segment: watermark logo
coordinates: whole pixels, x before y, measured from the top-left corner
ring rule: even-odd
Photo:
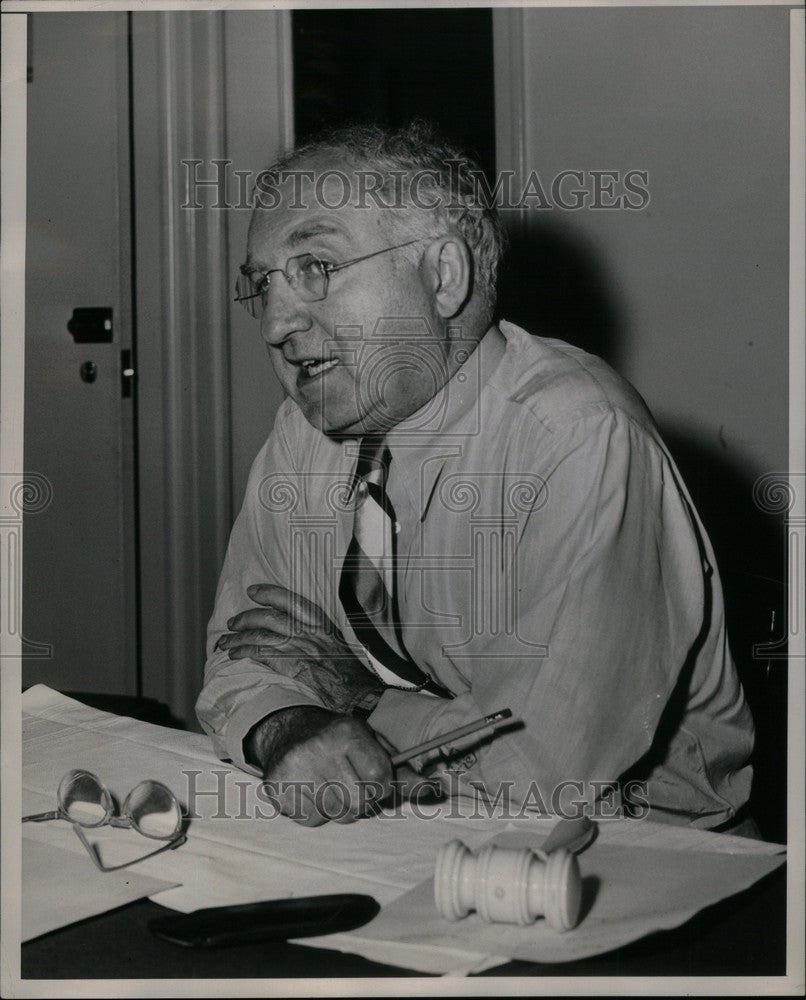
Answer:
[[[430,169],[417,171],[358,169],[347,172],[334,168],[317,171],[301,169],[256,172],[235,168],[233,161],[221,157],[208,160],[189,158],[180,161],[184,210],[218,209],[242,210],[287,208],[295,211],[316,208],[338,210],[350,205],[359,208],[403,209],[410,207],[426,210],[472,207],[505,212],[527,209],[574,212],[583,210],[604,211],[642,211],[650,205],[649,172],[642,168],[567,168],[545,177],[534,169],[523,179],[513,170],[499,171],[491,182],[480,169],[463,170],[466,165],[462,160],[447,160],[444,175]],[[460,173],[470,178],[470,190],[460,194]]]
[[[49,507],[53,499],[53,489],[50,480],[38,472],[13,473],[2,472],[0,476],[0,564],[2,575],[2,598],[0,602],[0,632],[3,636],[19,637],[21,657],[25,659],[52,659],[53,650],[52,645],[31,640],[22,634],[21,608],[22,582],[22,526],[24,516],[40,514]],[[0,655],[13,655],[5,652]]]
[[[753,498],[755,506],[766,514],[784,514],[784,565],[788,566],[789,589],[785,613],[786,621],[784,634],[778,639],[753,645],[753,659],[786,661],[792,654],[789,641],[800,634],[803,613],[799,583],[803,571],[802,566],[803,554],[806,549],[806,517],[802,514],[803,504],[798,505],[798,498],[806,489],[806,472],[769,472],[756,479],[753,488]]]
[[[646,819],[650,810],[647,784],[643,781],[612,782],[568,779],[548,788],[533,780],[526,785],[506,779],[493,786],[466,779],[466,772],[460,766],[442,770],[440,783],[425,775],[417,782],[394,780],[385,787],[378,782],[358,780],[351,784],[338,781],[232,779],[232,772],[224,768],[208,771],[189,769],[181,771],[185,781],[183,798],[189,819],[270,820],[282,815],[297,821],[304,820],[313,807],[323,818],[337,822],[349,816],[358,818],[373,817],[388,821],[412,819],[520,820],[550,816],[568,819],[589,818],[601,820],[626,818]]]

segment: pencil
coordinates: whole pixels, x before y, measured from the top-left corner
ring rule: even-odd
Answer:
[[[391,764],[395,767],[430,750],[438,748],[453,740],[475,733],[487,727],[493,726],[512,717],[512,712],[509,708],[493,713],[466,725],[399,752],[391,757]]]

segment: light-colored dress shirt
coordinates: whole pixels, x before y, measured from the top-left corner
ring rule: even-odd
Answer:
[[[403,639],[413,659],[456,697],[449,700],[398,689],[386,689],[368,723],[399,749],[411,746],[507,706],[524,724],[489,741],[470,756],[463,780],[485,786],[493,797],[506,782],[514,799],[548,807],[577,795],[591,803],[607,783],[641,779],[653,819],[708,828],[728,822],[749,798],[753,723],[727,646],[722,591],[711,545],[682,480],[640,395],[602,361],[561,341],[542,339],[501,321],[429,404],[388,433],[392,458],[387,487],[398,521],[397,588]],[[352,532],[351,492],[358,443],[333,441],[311,426],[288,398],[252,468],[241,513],[234,525],[208,631],[208,658],[197,712],[219,755],[245,769],[242,740],[258,720],[287,706],[320,704],[312,690],[250,659],[231,660],[213,647],[232,615],[253,605],[245,591],[253,583],[272,582],[302,594],[322,607],[361,657],[361,650],[338,599],[339,574]]]

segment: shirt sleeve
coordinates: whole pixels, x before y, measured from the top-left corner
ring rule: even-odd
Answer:
[[[488,637],[489,660],[482,653],[470,668],[470,690],[445,703],[399,691],[385,692],[369,722],[396,746],[416,744],[500,708],[510,707],[524,725],[481,746],[467,778],[484,785],[492,794],[506,782],[521,801],[535,782],[544,804],[563,786],[589,802],[647,752],[680,673],[707,627],[705,576],[709,569],[702,554],[697,528],[674,467],[653,433],[616,408],[606,407],[580,417],[547,437],[536,455],[526,435],[518,453],[522,468],[539,473],[547,485],[544,500],[523,518],[512,572],[516,575],[518,644],[505,636]],[[523,656],[522,642],[535,643],[535,656]]]
[[[289,563],[288,511],[300,498],[300,486],[287,440],[283,431],[281,409],[272,433],[252,466],[241,511],[233,527],[218,585],[214,610],[208,625],[204,685],[196,704],[197,715],[204,730],[210,735],[217,755],[252,773],[258,772],[243,759],[243,740],[253,726],[268,715],[281,709],[301,705],[321,705],[314,692],[301,683],[276,673],[266,666],[251,659],[230,659],[226,652],[213,649],[219,637],[228,631],[227,622],[234,615],[256,605],[246,594],[247,587],[256,583],[273,583],[288,588],[290,579]]]

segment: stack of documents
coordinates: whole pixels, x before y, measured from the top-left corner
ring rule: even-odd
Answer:
[[[539,847],[557,820],[535,816],[517,820],[471,812],[422,817],[405,805],[369,820],[308,829],[278,815],[258,797],[259,780],[215,759],[205,736],[162,728],[90,709],[41,685],[23,695],[22,811],[26,814],[54,808],[58,784],[65,771],[82,767],[98,775],[120,801],[143,778],[155,778],[170,787],[191,814],[186,845],[116,873],[98,873],[66,820],[23,825],[23,935],[26,939],[146,895],[163,905],[185,912],[211,906],[342,891],[371,894],[384,908],[376,919],[357,931],[299,942],[359,953],[369,958],[427,972],[462,974],[487,968],[514,958],[565,962],[614,948],[654,931],[679,925],[703,907],[742,890],[784,862],[783,848],[777,845],[653,823],[625,820],[602,820],[596,843],[579,857],[585,886],[585,916],[578,929],[561,936],[540,921],[528,928],[483,924],[475,914],[454,924],[441,919],[434,906],[431,882],[438,849],[455,837],[474,850],[494,837],[501,845]],[[124,830],[105,828],[90,832],[107,863],[120,863],[145,852],[140,835]],[[53,907],[54,891],[71,905]]]

